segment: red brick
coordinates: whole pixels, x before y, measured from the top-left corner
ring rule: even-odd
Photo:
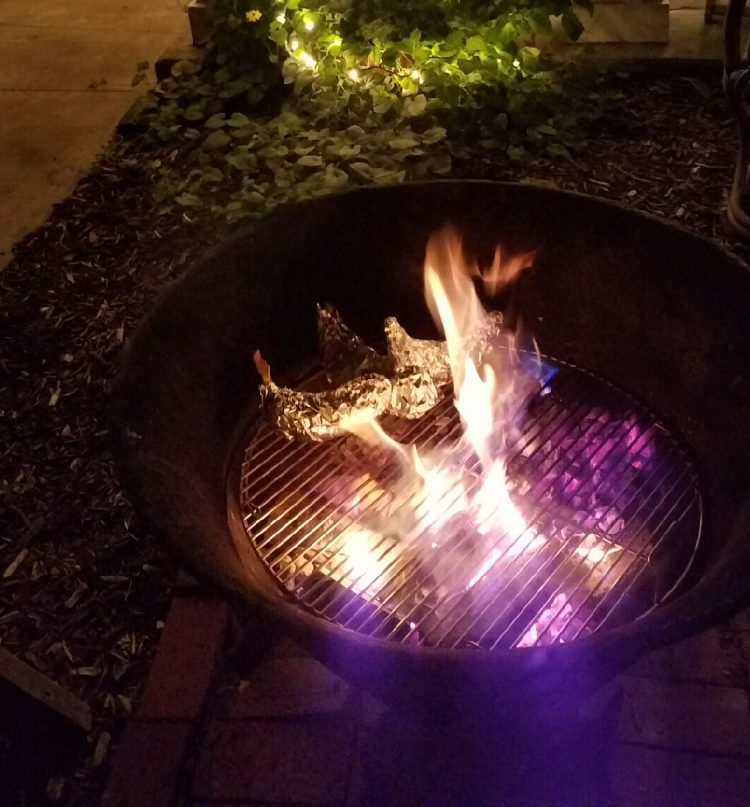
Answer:
[[[228,715],[233,718],[274,717],[296,716],[339,711],[345,708],[349,699],[349,688],[343,681],[314,659],[307,657],[288,657],[266,660],[248,676],[233,694],[228,705]]]
[[[229,607],[223,600],[205,597],[176,597],[172,604],[137,716],[139,720],[169,719],[192,720],[198,717],[211,680],[217,658],[225,639],[229,622]]]
[[[344,800],[348,786],[355,736],[354,721],[339,715],[287,721],[216,721],[209,729],[196,770],[192,798],[197,801],[229,800],[278,805],[304,805],[310,807],[340,803]]]
[[[750,765],[745,758],[719,757],[659,749],[643,746],[617,745],[613,768],[613,789],[617,807],[746,807],[750,802]]]
[[[704,633],[674,645],[651,653],[628,670],[627,675],[633,676],[730,686],[738,686],[737,674],[738,667],[743,665],[742,652],[737,645],[727,640],[717,627]]]
[[[174,803],[180,783],[183,765],[193,730],[189,723],[141,723],[131,720],[117,749],[113,766],[100,807],[168,807]]]
[[[743,689],[623,677],[624,699],[618,727],[618,739],[668,748],[732,754],[750,754],[750,721],[747,692]]]

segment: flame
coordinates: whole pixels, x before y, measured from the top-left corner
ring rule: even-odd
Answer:
[[[536,250],[524,254],[504,258],[499,245],[495,252],[493,264],[485,272],[475,271],[481,279],[488,293],[494,295],[511,282],[525,269],[531,267],[536,256]]]
[[[454,389],[454,403],[463,423],[463,437],[455,447],[421,454],[414,446],[403,446],[386,434],[372,416],[356,414],[346,419],[342,426],[367,444],[391,451],[403,468],[395,495],[387,531],[402,534],[405,544],[416,535],[417,543],[407,546],[427,564],[440,565],[441,528],[457,516],[470,519],[479,545],[477,554],[455,559],[447,549],[443,566],[451,566],[450,579],[464,591],[470,590],[504,557],[513,558],[546,540],[527,527],[524,517],[512,501],[508,485],[504,452],[517,412],[525,398],[524,388],[529,380],[519,362],[515,334],[503,328],[501,315],[484,311],[472,279],[478,276],[493,293],[516,277],[531,261],[532,253],[503,261],[499,249],[489,270],[483,273],[465,261],[461,239],[455,230],[447,228],[435,234],[427,244],[424,272],[425,297],[436,324],[446,338]],[[382,524],[369,531],[354,531],[344,550],[351,562],[374,587],[380,566],[369,548],[378,540]],[[469,449],[479,461],[479,471],[468,474],[460,458]]]
[[[509,331],[499,331],[505,343],[498,346],[503,359],[497,367],[489,362],[490,356],[475,357],[471,354],[477,340],[487,329],[490,319],[478,298],[471,276],[482,274],[464,261],[461,237],[451,228],[446,228],[432,237],[427,246],[425,266],[425,291],[428,304],[437,324],[445,334],[453,377],[455,405],[462,419],[465,437],[481,463],[484,473],[484,480],[477,496],[478,510],[477,527],[481,534],[502,530],[515,540],[526,530],[524,518],[512,502],[508,491],[504,457],[494,457],[491,445],[492,437],[499,432],[504,438],[501,442],[507,445],[507,435],[503,435],[510,427],[521,399],[516,393],[523,384],[524,376],[517,368],[511,367],[517,353],[515,335]],[[501,283],[501,261],[499,248],[489,274],[496,289]],[[528,256],[522,256],[506,273],[511,280],[519,273]]]

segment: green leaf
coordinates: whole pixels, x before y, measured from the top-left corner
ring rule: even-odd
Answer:
[[[422,143],[429,145],[442,141],[447,135],[446,129],[442,127],[432,127],[424,132],[422,136]]]
[[[349,164],[348,168],[356,174],[363,178],[368,179],[372,176],[373,168],[367,163],[359,161]]]
[[[403,182],[407,173],[403,170],[398,171],[394,170],[387,170],[383,169],[381,170],[377,170],[373,175],[373,181],[377,184],[389,184]]]
[[[345,134],[350,138],[354,140],[359,140],[365,136],[365,130],[361,126],[357,125],[352,125],[346,129]]]
[[[553,136],[557,135],[558,133],[556,129],[550,125],[544,124],[545,125],[540,125],[536,127],[536,131],[542,134]]]
[[[282,46],[286,44],[288,37],[285,27],[278,22],[274,21],[271,25],[269,31],[270,37],[273,41]]]
[[[466,42],[465,48],[468,53],[473,53],[483,51],[486,49],[486,43],[483,37],[479,35],[475,35],[468,38]]]
[[[452,169],[452,160],[450,155],[443,151],[442,153],[435,155],[428,160],[428,167],[433,173],[440,174],[448,174]]]
[[[203,181],[210,182],[220,182],[224,181],[224,176],[222,171],[218,167],[212,166],[208,166],[201,174]]]
[[[322,157],[318,155],[313,155],[311,154],[300,157],[297,161],[297,165],[312,167],[318,167],[322,165],[323,161]]]
[[[257,168],[257,159],[254,154],[250,153],[245,154],[238,154],[228,155],[226,158],[227,163],[242,171],[255,171]]]
[[[217,149],[222,148],[231,142],[231,136],[220,130],[211,133],[204,142],[205,147],[208,149]]]
[[[406,98],[404,102],[404,114],[410,117],[416,116],[421,114],[425,111],[427,104],[427,98],[423,93],[410,98]]]
[[[203,110],[201,108],[200,104],[193,104],[187,108],[184,113],[184,119],[191,121],[201,120],[204,116]]]
[[[578,17],[574,13],[569,11],[564,13],[561,20],[562,28],[571,41],[577,41],[580,37],[584,30],[584,28]]]
[[[226,121],[227,125],[231,127],[244,127],[249,126],[250,122],[249,118],[245,115],[238,112],[234,112],[231,116],[229,120]]]
[[[195,63],[188,60],[180,60],[173,65],[171,69],[171,76],[178,77],[184,75],[191,75],[197,72],[198,67]],[[148,62],[144,63],[148,66]],[[147,67],[142,69],[147,69]]]
[[[549,144],[546,148],[547,152],[555,156],[561,156],[566,158],[572,160],[571,154],[566,147],[561,144],[552,143],[554,144]]]
[[[404,137],[400,138],[396,138],[389,143],[390,148],[395,151],[410,149],[418,146],[419,142],[415,139],[411,137]]]
[[[215,114],[208,118],[204,124],[205,127],[211,129],[217,129],[224,126],[226,123],[225,116],[225,112]]]
[[[185,206],[191,206],[196,207],[201,205],[202,203],[199,197],[191,193],[184,193],[175,197],[175,201],[180,205]]]

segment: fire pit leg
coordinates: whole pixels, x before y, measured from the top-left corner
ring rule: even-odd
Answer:
[[[728,205],[728,218],[734,229],[743,237],[750,238],[750,178],[748,174],[750,170],[750,66],[748,62],[748,52],[742,53],[741,26],[746,0],[730,0],[725,24],[724,41],[724,74],[723,81],[725,92],[732,105],[738,127],[740,146],[733,183]]]

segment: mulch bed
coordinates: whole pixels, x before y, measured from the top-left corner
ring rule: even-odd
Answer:
[[[46,224],[18,245],[13,263],[0,275],[0,525],[0,640],[3,646],[89,702],[96,720],[88,758],[78,770],[48,785],[48,799],[61,805],[95,805],[99,799],[114,741],[139,698],[169,602],[177,564],[172,552],[149,531],[119,490],[109,439],[109,392],[121,350],[156,294],[228,228],[207,210],[174,211],[158,217],[153,213],[148,161],[169,156],[169,146],[150,154],[139,154],[135,145],[120,142],[52,215]],[[572,159],[545,156],[518,163],[481,150],[456,166],[455,177],[521,180],[605,196],[675,220],[726,245],[748,260],[750,251],[733,239],[723,212],[737,149],[735,126],[716,79],[710,87],[693,79],[657,80],[642,78],[617,79],[624,96],[610,114],[588,129],[586,149]]]

